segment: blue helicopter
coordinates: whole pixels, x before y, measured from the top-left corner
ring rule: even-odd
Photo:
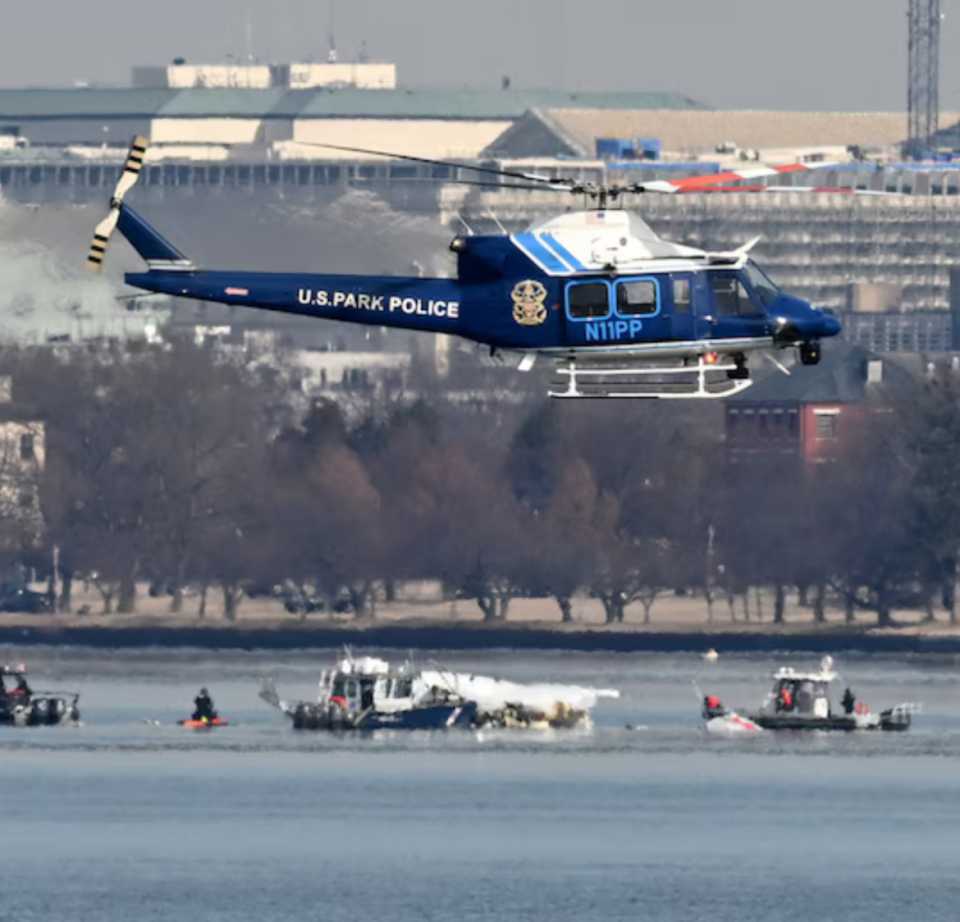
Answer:
[[[790,372],[772,356],[779,350],[793,349],[804,366],[819,363],[821,340],[841,332],[837,317],[781,290],[749,256],[759,237],[731,252],[711,252],[663,240],[638,215],[614,206],[627,194],[728,191],[765,191],[781,187],[730,185],[741,181],[814,169],[824,164],[763,166],[677,180],[603,186],[484,165],[457,164],[366,149],[324,145],[335,149],[497,175],[497,182],[466,181],[499,188],[550,189],[586,196],[592,208],[562,214],[517,234],[455,236],[449,247],[457,256],[457,278],[438,278],[201,270],[123,200],[137,182],[146,155],[148,140],[138,136],[133,142],[106,217],[98,224],[88,257],[89,268],[101,269],[112,233],[117,228],[147,264],[147,271],[125,274],[126,283],[150,292],[340,321],[453,335],[484,345],[495,355],[517,355],[519,370],[530,371],[539,356],[556,363],[557,379],[548,392],[552,397],[719,398],[750,387],[749,354],[765,352],[782,371]]]

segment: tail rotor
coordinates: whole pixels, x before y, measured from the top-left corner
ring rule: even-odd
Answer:
[[[142,169],[149,141],[144,137],[139,135],[134,137],[122,172],[110,201],[110,211],[97,225],[87,258],[87,268],[93,271],[100,271],[105,258],[108,245],[119,220],[121,206],[126,195],[135,185]]]

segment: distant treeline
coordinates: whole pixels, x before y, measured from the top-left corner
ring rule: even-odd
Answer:
[[[725,452],[722,407],[627,401],[552,403],[543,398],[458,405],[439,396],[414,400],[373,396],[347,417],[333,402],[298,403],[280,375],[244,366],[210,350],[179,344],[163,348],[118,348],[110,353],[10,351],[2,357],[2,370],[14,377],[17,404],[31,407],[46,427],[46,461],[40,476],[41,534],[10,510],[4,519],[8,555],[48,569],[55,547],[61,576],[57,605],[69,611],[72,585],[79,577],[96,582],[106,611],[135,611],[138,583],[162,587],[178,612],[188,587],[199,592],[201,615],[210,589],[222,592],[226,616],[233,619],[243,596],[286,584],[309,609],[311,599],[346,600],[355,615],[369,617],[403,580],[439,579],[452,597],[474,598],[487,620],[507,618],[511,600],[523,594],[554,598],[566,621],[579,594],[600,599],[609,623],[622,622],[626,606],[639,601],[647,620],[657,599],[668,593],[697,594],[711,612],[720,601],[734,613],[758,586],[771,594],[773,620],[783,620],[786,591],[796,589],[816,620],[824,620],[827,600],[838,600],[852,620],[858,610],[871,610],[884,625],[897,607],[945,608],[953,621],[960,516],[960,385],[950,376],[863,406],[858,426],[833,463],[806,466],[796,455],[762,452],[732,461]]]

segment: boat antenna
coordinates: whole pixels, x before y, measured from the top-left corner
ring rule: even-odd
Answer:
[[[459,694],[454,686],[452,677],[455,674],[434,658],[429,661],[436,669],[446,683],[446,690],[453,694]]]

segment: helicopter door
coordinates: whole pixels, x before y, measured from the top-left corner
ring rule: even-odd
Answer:
[[[720,338],[760,336],[764,335],[766,328],[766,316],[761,306],[754,302],[741,280],[738,272],[734,270],[721,270],[707,273],[712,302],[711,319],[711,336]]]
[[[708,339],[715,335],[715,320],[712,296],[707,274],[702,272],[689,274],[691,303],[690,318],[686,327],[683,326],[682,313],[680,323],[677,328],[693,334],[684,338],[693,340]]]
[[[682,341],[688,341],[696,339],[695,287],[694,283],[696,276],[691,273],[674,273],[669,276],[670,282],[670,295],[672,303],[671,314],[670,334],[672,339]]]

